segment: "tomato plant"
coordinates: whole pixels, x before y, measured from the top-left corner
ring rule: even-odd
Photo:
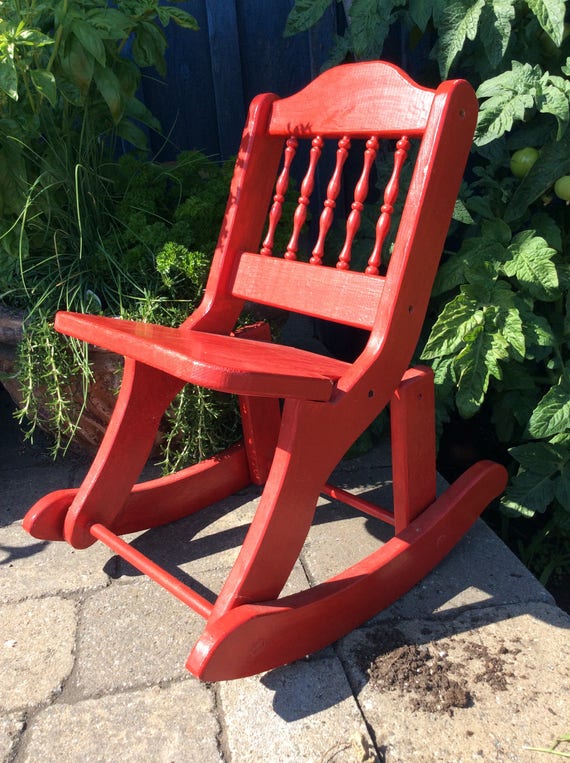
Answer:
[[[530,170],[537,160],[539,155],[538,151],[532,147],[525,147],[514,152],[510,161],[510,169],[514,177],[519,178],[524,178]]]
[[[570,202],[570,175],[566,175],[559,178],[555,183],[554,187],[554,191],[557,197],[567,202]]]
[[[545,0],[524,3],[519,0],[432,0],[428,4],[409,0],[354,0],[349,8],[346,29],[331,50],[331,61],[381,57],[387,40],[392,58],[400,45],[399,63],[420,81],[432,85],[450,76],[463,76],[474,85],[481,105],[474,147],[456,214],[457,220],[437,278],[428,315],[423,357],[434,366],[440,430],[460,419],[482,416],[488,440],[497,443],[510,470],[510,483],[501,505],[507,516],[531,517],[540,522],[541,544],[553,537],[563,538],[570,551],[570,221],[565,203],[570,175],[570,10],[565,0]],[[334,0],[296,0],[288,25],[289,34],[312,26]],[[551,564],[533,570],[547,577],[553,572]],[[532,556],[547,560],[550,552]]]

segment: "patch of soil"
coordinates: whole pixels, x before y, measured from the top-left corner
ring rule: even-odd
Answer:
[[[458,639],[455,645],[461,645],[463,654],[461,664],[452,661],[449,656],[450,645],[443,641],[420,646],[409,642],[399,630],[386,628],[376,632],[360,655],[361,665],[368,677],[370,686],[377,691],[394,691],[407,698],[413,710],[453,715],[455,709],[472,707],[476,699],[476,692],[469,684],[465,674],[470,674],[474,683],[484,683],[494,691],[507,690],[508,680],[514,675],[509,669],[508,655],[515,656],[519,650],[500,646],[496,653],[492,653],[487,646]],[[473,663],[470,670],[466,670],[467,663]]]
[[[472,705],[472,697],[464,680],[451,677],[454,666],[448,659],[445,651],[435,652],[433,647],[406,644],[397,648],[390,652],[375,659],[367,670],[372,687],[379,690],[398,691],[410,694],[412,709],[453,714],[454,708],[464,708]]]
[[[465,651],[468,659],[479,661],[482,665],[483,669],[475,675],[475,681],[485,683],[495,690],[502,691],[507,689],[507,679],[513,677],[513,672],[508,670],[508,666],[505,658],[507,654],[515,655],[519,653],[519,649],[509,649],[503,645],[499,649],[497,654],[493,655],[485,645],[472,643],[465,643]]]

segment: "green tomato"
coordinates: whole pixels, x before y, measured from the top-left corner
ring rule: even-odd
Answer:
[[[560,177],[555,183],[554,187],[554,191],[557,197],[567,202],[570,202],[570,175],[566,175]]]
[[[535,148],[531,147],[527,147],[516,151],[515,151],[511,158],[510,165],[510,169],[513,175],[517,178],[523,178],[530,170],[538,158],[539,154]]]

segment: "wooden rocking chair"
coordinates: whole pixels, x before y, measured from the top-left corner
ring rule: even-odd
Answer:
[[[206,618],[205,629],[186,662],[189,671],[206,681],[241,677],[282,665],[328,645],[403,595],[444,557],[506,483],[504,468],[486,460],[471,467],[440,496],[436,497],[433,376],[429,368],[408,368],[417,342],[476,123],[477,102],[470,84],[461,80],[443,82],[436,90],[420,87],[396,67],[379,61],[339,66],[323,73],[299,93],[284,99],[266,93],[253,99],[241,143],[222,229],[201,306],[178,328],[63,312],[56,317],[57,330],[125,356],[123,384],[103,442],[81,487],[49,493],[28,512],[23,527],[36,538],[66,541],[79,550],[99,540]],[[252,483],[265,486],[237,561],[213,604],[118,537],[167,523],[206,507]],[[185,382],[239,395],[244,440],[215,457],[164,478],[135,484],[148,457],[163,413]],[[279,598],[308,533],[319,495],[324,493],[395,526],[394,537],[360,562],[315,587]],[[260,324],[233,331],[246,301],[363,329],[370,334],[362,352],[352,363],[271,342],[268,329]],[[350,446],[389,403],[391,420],[394,509],[392,513],[326,482]],[[394,146],[390,174],[379,208],[375,238],[364,273],[351,269],[351,250],[369,190],[371,167]],[[352,191],[342,247],[332,266],[325,264],[325,242],[334,216],[340,213],[341,178],[351,143],[364,160]],[[308,142],[308,162],[286,252],[273,251],[292,164],[302,141]],[[311,252],[303,259],[298,253],[320,156],[332,141],[332,170],[322,211],[312,215],[317,230]],[[387,267],[385,245],[407,153],[417,155]]]

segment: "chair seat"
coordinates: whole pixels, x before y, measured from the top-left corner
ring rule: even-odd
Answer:
[[[330,399],[335,383],[351,365],[339,360],[291,347],[232,336],[207,333],[119,319],[66,312],[58,312],[55,324],[58,331],[157,368],[184,381],[230,393],[269,397],[289,397],[319,401],[326,401]]]

